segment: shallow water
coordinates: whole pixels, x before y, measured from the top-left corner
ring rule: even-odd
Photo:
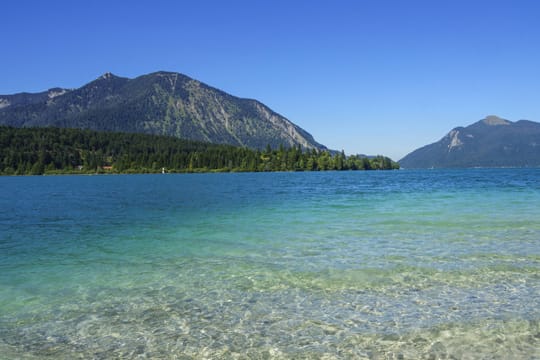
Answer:
[[[540,359],[540,169],[478,169],[417,171],[298,173],[23,177],[0,177],[0,352],[7,358],[95,359],[122,358],[465,358]]]

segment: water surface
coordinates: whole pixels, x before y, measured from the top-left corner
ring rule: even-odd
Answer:
[[[33,359],[114,358],[425,358],[500,358],[535,359],[540,355],[540,169],[478,169],[417,171],[162,175],[0,177],[0,353],[9,358]]]

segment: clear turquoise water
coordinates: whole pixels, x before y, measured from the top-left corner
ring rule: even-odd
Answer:
[[[0,355],[8,359],[141,358],[406,358],[492,358],[540,359],[540,169],[477,169],[473,170],[368,172],[91,176],[25,177],[0,177]]]

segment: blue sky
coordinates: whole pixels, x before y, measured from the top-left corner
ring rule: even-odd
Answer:
[[[257,99],[308,131],[321,143],[347,153],[385,154],[397,160],[418,147],[438,140],[453,127],[470,124],[492,113],[513,121],[521,119],[540,120],[540,2],[533,0],[448,1],[400,0],[267,1],[220,0],[176,1],[37,1],[17,0],[3,3],[0,27],[0,94],[43,91],[51,87],[78,87],[109,71],[121,76],[132,77],[159,70],[180,72],[237,96]]]

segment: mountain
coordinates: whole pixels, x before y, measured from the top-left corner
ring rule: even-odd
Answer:
[[[132,132],[173,136],[185,139],[227,144],[261,149],[269,145],[275,148],[282,144],[286,147],[299,146],[305,149],[326,149],[307,132],[256,100],[235,97],[182,74],[170,72],[156,72],[132,79],[120,77],[107,73],[95,80],[77,89],[67,89],[55,88],[39,93],[23,93],[12,95],[0,95],[0,124],[16,127],[43,127],[48,126],[89,129],[103,131]]]
[[[437,142],[418,149],[405,156],[399,163],[402,168],[444,168],[467,167],[540,167],[540,123],[524,120],[514,122],[491,115],[469,126],[455,128]]]

